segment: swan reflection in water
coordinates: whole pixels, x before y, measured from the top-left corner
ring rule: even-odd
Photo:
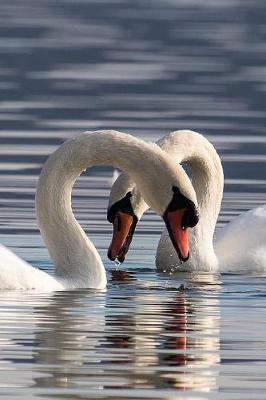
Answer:
[[[218,294],[220,286],[217,276],[204,274],[200,275],[191,275],[187,281],[187,273],[184,280],[188,286],[188,290],[184,289],[177,290],[171,287],[160,290],[141,290],[133,296],[134,290],[128,290],[128,297],[121,295],[128,304],[127,313],[123,308],[121,313],[114,314],[107,322],[107,332],[111,331],[107,338],[111,349],[124,349],[131,366],[130,372],[121,366],[120,376],[126,378],[130,373],[131,377],[128,387],[141,388],[152,388],[208,391],[217,389],[217,383],[218,365],[220,361],[220,350],[219,303]],[[125,353],[122,357],[111,362],[118,364],[125,364]],[[173,286],[177,283],[173,281]]]
[[[10,335],[9,352],[12,347],[16,350],[8,358],[3,351],[1,360],[9,363],[25,385],[27,372],[19,362],[22,354],[31,364],[31,390],[41,393],[48,392],[58,397],[62,388],[65,394],[75,395],[84,390],[93,397],[100,391],[103,398],[116,398],[118,394],[117,390],[144,389],[143,396],[149,396],[150,390],[160,389],[163,397],[164,390],[189,390],[212,391],[217,389],[217,375],[220,358],[219,339],[219,302],[218,297],[219,283],[215,276],[204,275],[204,279],[192,276],[187,281],[187,289],[177,290],[176,281],[167,280],[166,286],[155,287],[147,281],[135,280],[134,274],[121,273],[114,277],[107,292],[95,292],[84,290],[53,293],[36,301],[36,295],[31,298],[23,294],[23,302],[36,303],[31,314],[28,309],[27,322],[28,330]],[[14,312],[21,299],[17,298]]]

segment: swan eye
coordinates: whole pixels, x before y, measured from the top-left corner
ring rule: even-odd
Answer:
[[[121,211],[124,213],[134,216],[134,213],[131,202],[132,193],[130,192],[128,192],[122,199],[116,202],[108,209],[107,214],[107,220],[111,223],[113,223],[116,216],[119,211]]]
[[[197,208],[194,203],[182,194],[179,189],[175,186],[173,186],[173,197],[166,210],[164,215],[165,215],[170,212],[177,210],[183,209],[184,211],[181,223],[182,225],[182,229],[194,227],[198,222],[199,220],[198,212]]]
[[[182,220],[182,229],[188,228],[188,227],[192,228],[193,227],[197,224],[199,220],[198,213],[195,207],[193,208],[187,208],[185,212],[184,213]]]

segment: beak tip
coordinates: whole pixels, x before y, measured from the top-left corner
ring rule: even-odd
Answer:
[[[123,263],[125,260],[125,255],[120,255],[122,256],[118,256],[117,258],[120,263]]]
[[[182,263],[183,263],[189,260],[190,255],[189,252],[188,252],[186,256],[179,254],[179,258]]]
[[[107,255],[110,260],[113,261],[114,261],[116,257],[112,254],[112,250],[109,248]]]

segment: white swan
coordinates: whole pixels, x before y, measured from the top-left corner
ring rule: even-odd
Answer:
[[[192,205],[191,212],[196,214],[196,198],[193,188],[182,167],[177,169],[175,164],[172,160],[168,160],[165,153],[157,146],[148,144],[143,141],[126,134],[114,131],[87,132],[67,141],[56,150],[49,158],[44,166],[39,179],[36,195],[36,206],[37,218],[40,230],[55,266],[55,275],[52,276],[28,264],[20,259],[4,246],[0,246],[0,289],[19,289],[56,290],[81,287],[102,288],[106,287],[106,273],[99,254],[74,217],[71,206],[71,195],[73,184],[82,171],[93,165],[112,165],[131,174],[146,201],[159,215],[163,216],[167,224],[177,250],[179,246],[179,238],[171,221],[175,213],[175,209],[179,207],[179,197],[174,193],[174,189],[179,190],[188,198]]]
[[[266,272],[266,205],[263,205],[250,210],[238,216],[225,226],[217,231],[214,245],[215,251],[219,261],[219,269],[222,271],[236,271],[261,272]]]
[[[190,239],[190,256],[187,262],[181,264],[169,240],[169,235],[164,230],[158,245],[156,257],[156,265],[159,270],[174,270],[177,265],[179,270],[216,271],[219,265],[219,270],[237,270],[249,268],[257,271],[266,269],[266,207],[260,207],[241,215],[218,231],[214,251],[213,239],[215,227],[220,209],[223,192],[223,171],[219,156],[210,142],[200,134],[192,131],[183,130],[174,132],[161,139],[156,143],[179,163],[185,163],[190,166],[192,174],[192,183],[197,196],[199,211],[199,223],[191,230]],[[125,174],[121,174],[115,183],[112,189],[109,202],[109,210],[113,208],[115,204],[121,205],[123,203],[117,194],[123,197],[127,192],[132,205],[132,213],[134,217],[134,225],[139,220],[147,207],[133,183]],[[122,247],[127,251],[132,238],[128,237],[128,243]],[[122,262],[126,253],[122,251],[119,255]],[[114,228],[114,238],[116,233]]]

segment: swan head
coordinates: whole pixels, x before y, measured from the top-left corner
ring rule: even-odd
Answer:
[[[107,216],[108,221],[113,224],[113,237],[108,252],[108,257],[110,260],[114,260],[117,258],[119,262],[123,262],[128,251],[131,243],[138,220],[138,218],[135,213],[131,202],[132,194],[129,190],[123,198],[117,201],[108,209]]]
[[[147,192],[145,197],[154,210],[163,218],[173,245],[181,261],[186,261],[189,257],[189,233],[188,228],[194,227],[199,221],[196,195],[190,180],[181,166],[175,164],[175,173],[170,181],[167,179],[161,180],[159,187],[156,186],[157,190],[151,194],[151,188],[147,184]],[[123,172],[117,179],[112,187],[107,214],[108,221],[113,224],[113,237],[108,252],[108,256],[111,261],[117,258],[120,262],[124,261],[130,246],[136,226],[143,213],[149,208],[132,180]]]
[[[172,199],[169,204],[163,215],[163,218],[171,240],[180,260],[184,262],[188,260],[189,256],[189,239],[188,228],[192,228],[198,223],[199,219],[198,211],[196,206],[194,202],[190,199],[181,193],[180,189],[176,186],[172,187],[173,194]]]

